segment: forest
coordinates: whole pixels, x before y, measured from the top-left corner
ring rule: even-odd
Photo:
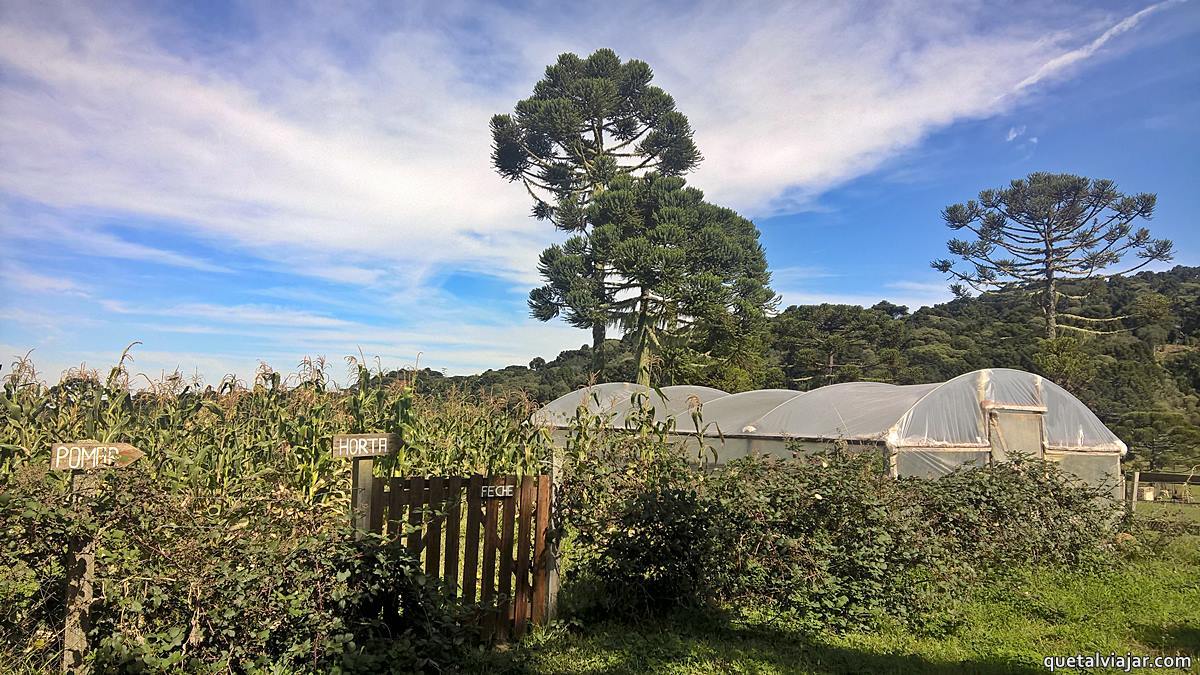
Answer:
[[[656,384],[703,384],[733,392],[757,388],[785,388],[805,390],[832,383],[861,380],[905,384],[943,381],[978,368],[1011,367],[1041,374],[1073,392],[1130,446],[1128,462],[1139,468],[1186,468],[1200,462],[1200,268],[1177,266],[1172,269],[1067,285],[1071,309],[1091,317],[1119,319],[1106,333],[1044,339],[1041,319],[1031,296],[1018,292],[991,292],[914,310],[883,301],[869,308],[846,305],[791,305],[766,319],[763,329],[764,352],[747,369],[745,362],[696,368],[668,354],[653,364]],[[591,346],[586,344],[549,360],[537,357],[528,363],[466,376],[448,376],[426,368],[417,380],[426,391],[481,390],[494,394],[519,390],[543,403],[593,381]],[[607,362],[602,381],[635,381],[634,337],[606,341]],[[401,377],[397,370],[384,377]]]

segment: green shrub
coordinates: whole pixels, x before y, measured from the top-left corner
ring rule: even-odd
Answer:
[[[357,542],[338,512],[308,503],[304,496],[270,481],[241,483],[237,492],[219,493],[173,487],[136,466],[100,476],[94,497],[69,504],[60,477],[29,472],[10,481],[0,511],[0,526],[6,534],[0,556],[0,600],[4,606],[2,659],[40,669],[53,668],[62,646],[54,637],[61,624],[65,543],[75,537],[94,537],[96,544],[96,594],[90,643],[97,672],[320,672],[439,671],[457,662],[468,637],[450,607],[399,544],[371,536]]]
[[[904,488],[921,507],[920,517],[945,544],[953,557],[982,570],[998,570],[1025,563],[1078,564],[1093,560],[1099,544],[1115,531],[1119,509],[1106,487],[1084,485],[1051,462],[1018,456],[1007,462],[958,470],[934,480],[903,479]]]
[[[750,457],[730,463],[713,483],[709,498],[716,514],[714,559],[709,563],[711,592],[727,600],[777,608],[795,615],[812,625],[844,629],[870,626],[882,614],[905,618],[916,614],[928,604],[932,573],[944,572],[938,564],[941,553],[939,542],[925,533],[901,485],[885,477],[877,454],[852,454],[837,448],[795,461]]]
[[[564,515],[569,531],[569,580],[591,589],[590,602],[609,612],[636,614],[711,601],[777,611],[815,629],[851,630],[874,626],[885,616],[914,627],[934,628],[969,585],[1022,563],[1072,565],[1093,562],[1114,531],[1114,506],[1102,489],[1084,486],[1051,463],[1019,458],[1009,463],[960,470],[936,480],[888,479],[880,453],[850,453],[844,445],[797,460],[750,457],[737,460],[712,473],[687,463],[682,449],[659,430],[636,429],[626,434],[597,434],[574,452],[563,494]]]
[[[564,450],[559,492],[559,517],[566,540],[565,573],[575,597],[567,596],[567,606],[573,601],[584,611],[597,607],[606,614],[651,615],[680,606],[693,605],[702,599],[702,582],[711,544],[710,514],[702,492],[704,472],[687,462],[692,454],[683,443],[670,439],[674,422],[657,423],[644,395],[633,395],[634,412],[627,416],[625,431],[607,428],[608,421],[578,410]]]

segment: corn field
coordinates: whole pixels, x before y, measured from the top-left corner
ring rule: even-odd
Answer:
[[[397,454],[377,463],[380,472],[395,474],[536,473],[543,468],[550,448],[548,434],[527,421],[536,404],[523,396],[489,397],[454,391],[434,397],[415,394],[412,380],[386,380],[381,372],[372,372],[360,358],[346,358],[355,383],[341,390],[331,385],[329,364],[322,359],[305,359],[289,376],[262,365],[250,384],[228,376],[215,385],[202,386],[176,373],[153,381],[143,376],[131,377],[128,350],[106,376],[82,368],[69,371],[56,385],[42,383],[28,357],[17,360],[5,377],[0,400],[0,479],[28,464],[48,465],[51,443],[83,439],[131,443],[144,451],[154,474],[207,491],[229,490],[248,480],[272,481],[302,492],[310,502],[342,507],[348,499],[349,461],[331,458],[330,440],[335,433],[398,432],[405,443]]]

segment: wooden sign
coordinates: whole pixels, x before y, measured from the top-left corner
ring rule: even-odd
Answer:
[[[485,499],[506,498],[510,498],[514,496],[514,485],[509,484],[507,485],[489,485],[481,487],[481,497]]]
[[[124,468],[144,456],[143,452],[134,446],[127,443],[105,443],[93,441],[70,441],[51,445],[51,468],[55,470],[93,470],[109,468]]]
[[[400,440],[398,434],[390,433],[370,433],[366,434],[338,434],[333,437],[332,454],[333,458],[356,458],[380,456],[389,454],[400,446]]]

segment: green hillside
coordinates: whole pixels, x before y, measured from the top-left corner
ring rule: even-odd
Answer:
[[[941,381],[978,368],[1012,367],[1042,374],[1074,392],[1131,446],[1129,461],[1142,468],[1185,467],[1200,462],[1200,268],[1178,266],[1171,270],[1064,285],[1063,309],[1088,318],[1120,320],[1101,323],[1072,322],[1082,330],[1064,330],[1068,336],[1049,341],[1042,338],[1041,314],[1030,296],[1021,293],[983,294],[913,311],[884,301],[870,308],[845,305],[791,305],[770,318],[767,356],[757,372],[731,377],[719,367],[689,368],[687,363],[656,363],[658,384],[705,384],[729,390],[776,387],[804,390],[836,382],[867,380],[904,384]],[[553,357],[473,375],[449,377],[427,369],[418,374],[418,385],[429,392],[453,388],[499,394],[519,390],[540,401],[550,400],[592,381],[590,345]],[[632,339],[607,342],[607,368],[601,381],[633,381],[636,375]]]

